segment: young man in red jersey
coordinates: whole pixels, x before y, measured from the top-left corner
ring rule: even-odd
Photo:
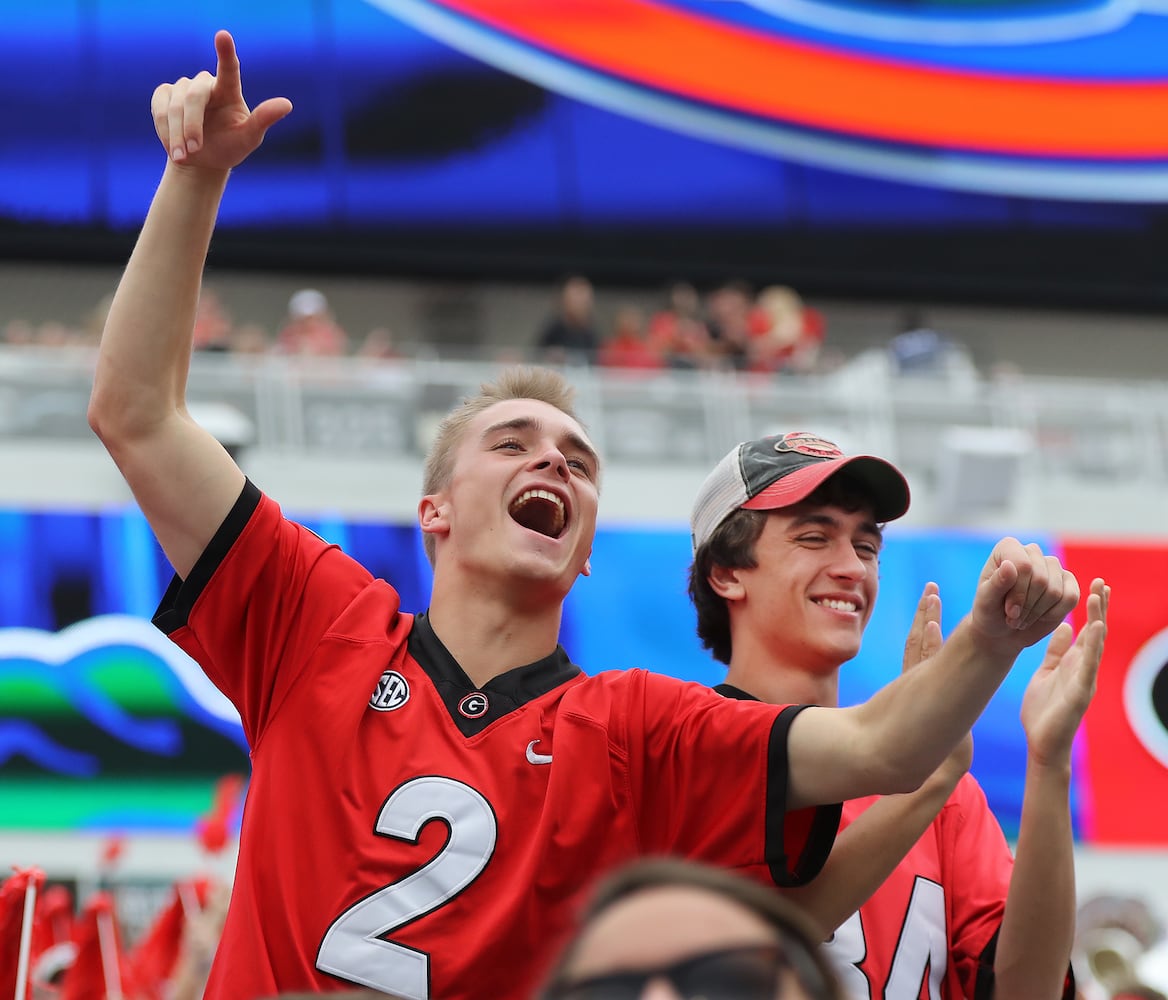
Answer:
[[[169,161],[109,311],[90,405],[90,421],[124,475],[176,573],[154,621],[195,659],[239,709],[254,761],[231,905],[206,995],[213,1000],[300,990],[333,992],[355,984],[410,998],[526,997],[570,925],[573,905],[594,876],[638,854],[675,854],[750,871],[782,884],[804,881],[818,869],[834,835],[839,807],[809,808],[862,794],[910,790],[923,781],[977,716],[1022,647],[1048,633],[1078,598],[1074,578],[1037,565],[1022,548],[1001,551],[980,584],[970,631],[949,641],[929,669],[899,680],[859,708],[840,710],[731,703],[707,690],[636,670],[585,677],[557,644],[564,597],[589,564],[601,472],[595,449],[571,412],[566,384],[552,372],[512,373],[449,415],[432,450],[418,516],[434,566],[433,594],[426,614],[403,613],[394,589],[283,515],[186,411],[185,380],[202,268],[227,178],[292,106],[278,97],[247,108],[233,39],[218,33],[218,70],[158,87],[151,110]]]
[[[1068,972],[1076,908],[1069,792],[1072,739],[1091,699],[1103,648],[1108,590],[1098,579],[1087,601],[1088,625],[1072,644],[1070,625],[1060,624],[1025,695],[1021,712],[1030,751],[1016,861],[969,768],[973,745],[965,743],[913,794],[844,803],[844,826],[823,872],[799,897],[833,936],[829,945],[852,1000],[961,1000],[1054,1000],[1075,995]],[[857,654],[877,596],[882,524],[905,514],[908,500],[901,475],[889,463],[871,456],[845,456],[835,445],[810,435],[797,433],[746,442],[733,449],[708,477],[695,502],[692,522],[695,552],[689,589],[698,613],[698,636],[729,669],[720,693],[739,700],[836,706],[840,667]],[[940,602],[935,585],[929,585],[918,607],[905,656],[908,667],[940,645]]]

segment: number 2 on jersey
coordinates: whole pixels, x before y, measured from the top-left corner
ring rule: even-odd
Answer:
[[[382,938],[385,934],[444,905],[462,891],[480,874],[494,853],[498,825],[490,805],[480,793],[467,785],[446,777],[430,776],[411,779],[393,792],[382,807],[375,828],[379,835],[417,843],[423,825],[436,819],[446,822],[451,834],[440,852],[421,868],[397,882],[381,888],[342,913],[328,929],[319,948],[316,965],[319,970],[365,986],[412,1000],[430,1000],[429,955]]]

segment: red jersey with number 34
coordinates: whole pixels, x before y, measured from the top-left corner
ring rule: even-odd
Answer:
[[[241,1000],[295,990],[329,992],[364,986],[412,999],[527,998],[571,926],[575,904],[600,872],[640,854],[678,854],[765,875],[780,883],[799,884],[818,872],[835,836],[839,806],[785,814],[787,730],[798,709],[730,702],[704,688],[637,670],[586,677],[560,649],[537,663],[519,665],[476,689],[422,616],[401,613],[396,591],[308,530],[284,517],[251,483],[187,579],[172,583],[154,622],[194,658],[240,711],[253,762],[230,910],[205,997],[209,1000]]]
[[[963,776],[932,823],[867,902],[837,929],[825,946],[826,957],[836,966],[847,1000],[993,1000],[995,950],[1013,868],[1013,856],[982,789],[970,774]],[[872,796],[843,803],[842,830],[880,798]],[[727,698],[754,701],[753,696],[727,683],[715,689]],[[1076,983],[1069,966],[1061,1000],[1074,1000]]]
[[[990,1000],[993,992],[993,947],[1000,926],[1013,865],[1012,854],[977,782],[968,774],[963,777],[933,823],[867,903],[837,930],[826,951],[839,969],[850,1000],[880,997],[889,1000]],[[877,799],[869,798],[844,803],[845,827]]]

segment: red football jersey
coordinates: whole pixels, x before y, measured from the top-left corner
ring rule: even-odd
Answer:
[[[930,826],[872,897],[836,931],[825,950],[837,970],[849,1000],[989,1000],[993,996],[993,957],[1013,867],[1013,856],[982,789],[972,775],[964,775]],[[880,797],[872,796],[843,803],[841,831]],[[753,696],[727,683],[715,689],[727,698],[754,701]],[[1064,1000],[1075,997],[1074,977],[1069,968],[1063,991]]]
[[[154,621],[194,658],[239,709],[253,756],[235,883],[227,921],[206,994],[207,1000],[239,1000],[294,990],[338,991],[359,984],[407,998],[526,998],[571,927],[576,902],[599,873],[637,855],[675,854],[768,874],[780,883],[800,883],[818,872],[835,836],[839,806],[785,814],[787,731],[797,709],[726,701],[703,687],[636,670],[586,677],[561,650],[474,687],[422,616],[400,613],[396,591],[307,529],[283,518],[277,505],[250,484],[186,581],[173,582]]]
[[[963,777],[929,829],[872,898],[838,930],[827,948],[851,998],[891,1000],[989,1000],[993,994],[993,960],[1013,865],[1011,852],[978,782],[969,774]],[[853,820],[876,799],[868,798],[845,803],[843,827]],[[1065,1000],[1075,997],[1074,980],[1068,969],[1063,995]]]
[[[985,987],[992,987],[992,946],[1000,925],[1013,864],[1012,854],[977,782],[968,774],[963,777],[932,824],[877,892],[836,933],[826,949],[839,970],[850,998],[892,1000],[956,1000],[991,996]],[[843,827],[860,815],[877,797],[845,802]],[[982,959],[986,964],[981,992],[977,988]]]

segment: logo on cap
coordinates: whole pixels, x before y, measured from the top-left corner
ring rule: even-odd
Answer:
[[[811,457],[824,458],[834,458],[843,457],[843,453],[837,445],[822,438],[806,432],[792,432],[782,436],[774,444],[774,450],[779,453],[786,453],[793,452]]]

